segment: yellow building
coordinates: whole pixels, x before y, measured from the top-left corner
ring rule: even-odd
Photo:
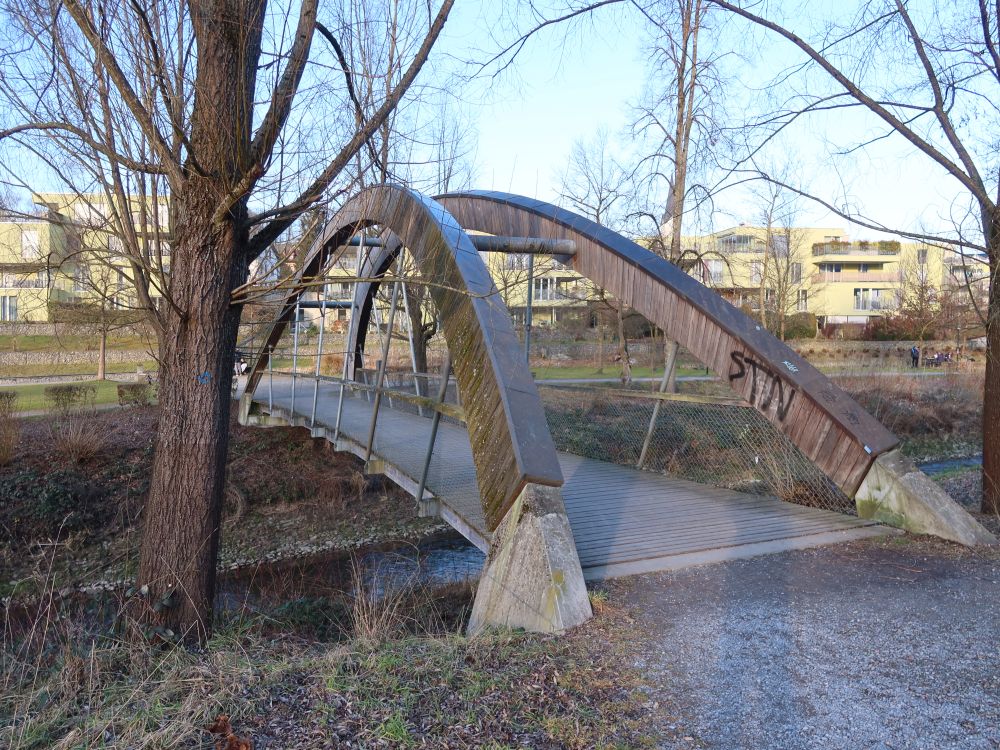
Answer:
[[[849,241],[845,231],[833,228],[772,228],[740,226],[703,236],[685,238],[684,246],[690,266],[690,273],[734,304],[759,315],[761,310],[779,317],[812,312],[820,325],[866,325],[870,320],[898,309],[907,296],[921,290],[932,291],[927,298],[940,298],[939,292],[955,284],[954,267],[962,258],[951,249],[920,243],[901,243],[895,240]]]
[[[983,259],[937,246],[893,241],[849,241],[845,231],[837,228],[772,228],[740,226],[707,235],[683,238],[682,268],[735,304],[771,322],[784,320],[797,313],[812,313],[820,325],[862,325],[897,308],[912,289],[948,290],[969,280],[986,289],[989,273]],[[166,198],[129,198],[126,206],[117,206],[104,195],[42,194],[34,196],[38,216],[0,221],[0,321],[48,321],[52,303],[109,301],[114,308],[134,305],[130,258],[141,258],[152,282],[151,296],[158,299],[169,277],[170,256],[169,207]],[[481,253],[517,325],[524,325],[530,278],[533,324],[542,327],[564,324],[591,325],[603,305],[603,293],[586,279],[553,258],[512,253]],[[327,299],[346,303],[352,298],[357,248],[347,248],[328,275]],[[258,261],[255,271],[270,263],[277,279],[284,254],[297,244],[292,240]],[[350,310],[336,309],[326,316],[328,327],[342,326]],[[303,311],[303,318],[318,323],[319,310]]]
[[[59,270],[75,247],[72,236],[57,218],[8,217],[0,223],[0,322],[44,322],[48,320],[49,302],[72,300],[72,279]]]

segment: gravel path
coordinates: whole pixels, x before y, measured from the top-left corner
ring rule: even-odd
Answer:
[[[980,556],[943,543],[905,537],[900,541],[866,542],[782,554],[677,572],[636,577],[611,584],[613,600],[623,601],[637,619],[635,628],[649,640],[638,664],[653,685],[649,699],[668,738],[663,747],[769,750],[890,748],[920,750],[1000,748],[1000,555],[995,550]]]

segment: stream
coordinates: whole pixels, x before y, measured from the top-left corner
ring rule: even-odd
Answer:
[[[925,474],[932,475],[940,474],[953,469],[982,466],[982,455],[976,456],[935,461],[918,464],[918,466]]]

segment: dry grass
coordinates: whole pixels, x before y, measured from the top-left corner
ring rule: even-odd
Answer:
[[[868,372],[855,374],[844,378],[838,383],[887,428],[902,438],[924,435],[976,435],[981,429],[983,397],[981,376],[975,373],[952,372],[942,375],[915,377],[902,374]]]
[[[202,648],[190,649],[168,643],[150,644],[123,636],[131,629],[121,599],[92,603],[60,601],[51,585],[33,613],[7,614],[0,660],[0,747],[10,750],[98,747],[120,750],[138,748],[211,748],[217,740],[218,718],[224,715],[233,735],[261,747],[313,747],[320,736],[346,747],[645,747],[655,743],[644,738],[649,718],[636,691],[638,679],[621,650],[627,639],[607,640],[606,632],[622,633],[628,619],[601,594],[602,616],[576,633],[557,638],[499,631],[467,639],[454,634],[461,621],[444,629],[427,629],[428,611],[441,607],[441,592],[422,592],[410,585],[396,596],[374,595],[379,585],[357,567],[359,593],[367,580],[366,595],[353,599],[362,610],[349,617],[362,630],[332,645],[274,629],[275,602],[258,603],[256,614],[224,615],[214,637]],[[468,601],[468,586],[460,599]]]
[[[50,425],[52,445],[56,454],[65,461],[72,464],[79,464],[102,453],[105,446],[105,435],[98,425],[86,417],[70,417],[57,420]]]
[[[334,377],[341,377],[343,374],[343,355],[334,353],[323,354],[321,358],[321,374]]]

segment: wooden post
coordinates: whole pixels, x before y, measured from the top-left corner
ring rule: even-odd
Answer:
[[[643,468],[661,407],[663,400],[657,400],[654,405],[651,417],[636,466],[639,470]],[[676,356],[665,363],[664,372],[660,384],[659,393],[663,394],[666,390],[670,381],[670,377],[675,367]]]

